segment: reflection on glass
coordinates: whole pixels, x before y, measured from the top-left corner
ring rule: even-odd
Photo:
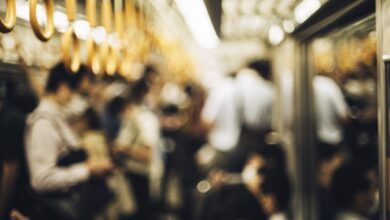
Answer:
[[[313,86],[316,119],[317,139],[317,174],[319,219],[324,220],[334,219],[338,220],[355,219],[375,219],[378,214],[378,174],[377,170],[378,162],[377,154],[378,150],[377,111],[377,95],[376,86],[377,82],[376,69],[376,39],[372,17],[365,20],[336,31],[325,37],[314,40],[310,48],[312,52],[314,61],[313,66],[314,71]]]

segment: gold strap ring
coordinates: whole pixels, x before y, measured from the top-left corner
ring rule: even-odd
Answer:
[[[11,31],[12,31],[15,26],[16,22],[16,5],[15,0],[7,0],[6,3],[7,5],[6,10],[6,14],[5,19],[0,18],[0,32],[4,33],[8,33]]]
[[[116,73],[118,65],[117,56],[117,49],[113,47],[106,41],[102,46],[103,46],[103,54],[105,54],[103,61],[104,67],[105,72],[109,75],[113,75]]]
[[[73,26],[69,26],[67,30],[62,37],[62,49],[63,61],[66,67],[72,72],[77,72],[79,69],[81,64],[80,49],[80,42],[75,33]]]
[[[37,10],[37,6],[38,0],[30,0],[30,19],[32,27],[33,30],[38,39],[42,41],[48,41],[53,35],[55,31],[54,24],[53,16],[54,14],[54,4],[53,0],[44,0],[46,9],[47,16],[46,25],[44,29],[42,30],[38,22],[37,13],[36,8]]]
[[[102,68],[101,59],[102,55],[100,53],[101,51],[99,46],[94,39],[92,35],[91,33],[87,41],[87,55],[86,64],[94,74],[99,74],[102,72]]]

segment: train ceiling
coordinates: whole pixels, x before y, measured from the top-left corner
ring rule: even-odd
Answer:
[[[317,8],[327,0],[205,0],[206,6],[208,7],[209,13],[215,29],[220,38],[223,40],[264,39],[268,39],[270,30],[279,27],[286,33],[291,33],[297,25],[298,25],[305,19],[306,13],[310,12],[311,9],[307,10],[307,8]]]

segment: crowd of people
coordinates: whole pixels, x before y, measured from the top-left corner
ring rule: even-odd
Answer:
[[[157,219],[208,220],[283,220],[292,219],[292,205],[293,185],[288,172],[284,144],[272,131],[272,121],[277,94],[272,78],[271,64],[266,60],[257,60],[222,81],[208,93],[196,82],[177,83],[161,80],[161,74],[157,66],[147,64],[140,79],[129,82],[117,76],[96,77],[83,65],[77,73],[71,73],[61,62],[51,69],[46,80],[45,94],[38,99],[31,90],[20,92],[12,81],[6,80],[1,84],[0,127],[0,219],[35,220],[85,220],[89,219],[116,220],[129,219],[142,220]],[[375,163],[360,164],[347,160],[336,143],[320,143],[319,148],[318,178],[321,219],[327,220],[368,219],[375,214],[375,197],[377,189]],[[349,216],[364,216],[355,219]]]

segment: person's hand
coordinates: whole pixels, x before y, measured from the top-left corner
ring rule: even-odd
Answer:
[[[113,171],[114,167],[113,163],[110,160],[106,159],[90,159],[87,163],[88,168],[92,176],[98,176],[98,177],[107,175]]]
[[[12,210],[10,216],[11,220],[30,220],[29,218],[23,215],[23,214],[16,210]]]
[[[129,155],[129,150],[130,152],[129,148],[121,146],[116,146],[112,148],[112,153],[122,155]]]

